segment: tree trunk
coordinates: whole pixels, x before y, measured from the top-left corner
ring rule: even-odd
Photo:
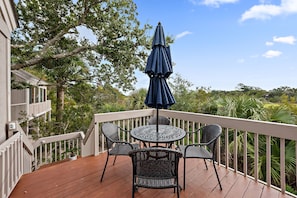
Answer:
[[[65,93],[64,87],[63,85],[59,85],[58,83],[57,88],[57,95],[56,112],[56,119],[57,123],[61,123],[63,119],[64,102],[64,91]]]

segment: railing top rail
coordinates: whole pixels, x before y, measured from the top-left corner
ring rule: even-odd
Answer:
[[[96,114],[94,115],[95,119],[95,123],[100,122],[109,122],[114,121],[127,119],[134,118],[142,117],[146,116],[150,116],[154,114],[155,109],[145,109],[143,110],[136,110],[128,111],[116,112],[104,113]]]
[[[21,132],[22,137],[21,137],[23,141],[25,149],[27,150],[29,154],[33,155],[34,151],[34,148],[31,141],[30,141],[24,132]]]
[[[85,145],[87,141],[91,134],[94,129],[95,125],[95,121],[93,120],[96,118],[93,117],[90,124],[89,129],[88,127],[86,134],[85,132],[85,137],[83,141],[83,142]]]
[[[11,144],[19,139],[21,139],[23,142],[23,144],[26,149],[29,153],[29,154],[33,154],[34,149],[32,144],[26,135],[23,131],[23,130],[17,121],[16,120],[16,124],[17,130],[18,132],[16,133],[0,145],[0,150],[4,150],[10,146]]]
[[[79,132],[74,132],[65,134],[57,135],[53,136],[45,137],[39,139],[33,144],[34,148],[36,148],[41,145],[43,144],[55,142],[59,141],[72,139],[79,138],[84,139],[85,136],[83,132],[81,131]]]
[[[245,131],[271,136],[275,137],[288,139],[293,140],[297,140],[297,125],[277,123],[273,122],[262,121],[245,119],[229,117],[204,114],[188,112],[177,111],[167,110],[160,110],[160,115],[168,116],[169,117],[184,120],[196,122],[200,123],[211,124],[215,123],[220,125],[225,128],[235,129]]]
[[[0,150],[7,150],[5,149],[11,145],[11,143],[12,143],[19,139],[20,139],[21,132],[18,132],[16,133],[4,142],[1,144],[0,145]]]

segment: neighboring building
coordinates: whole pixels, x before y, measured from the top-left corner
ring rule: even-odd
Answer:
[[[30,128],[34,126],[33,119],[43,116],[45,121],[50,120],[51,114],[50,116],[51,110],[51,101],[47,99],[47,87],[48,83],[40,79],[26,71],[22,70],[12,70],[12,77],[14,81],[26,83],[29,87],[22,89],[12,89],[11,96],[11,120],[18,120],[20,124],[26,122],[23,129],[29,136]],[[39,130],[35,127],[34,129],[38,134]]]
[[[11,87],[10,83],[11,81],[10,77],[11,69],[11,35],[12,31],[17,28],[18,25],[17,20],[17,16],[13,0],[1,0],[0,7],[0,93],[1,91],[0,98],[0,110],[1,114],[0,119],[0,143],[4,142],[6,138],[7,130],[7,124],[11,119],[11,113],[10,115],[11,109],[10,110],[11,102],[11,97],[10,99]]]

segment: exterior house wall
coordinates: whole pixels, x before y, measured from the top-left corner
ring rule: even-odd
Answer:
[[[10,121],[11,117],[10,110],[10,94],[11,96],[10,87],[10,66],[11,68],[10,60],[11,62],[10,55],[11,51],[10,44],[10,37],[11,33],[17,26],[17,21],[15,9],[14,4],[12,0],[1,0],[0,3],[0,94],[0,134],[0,143],[6,139],[6,124]]]
[[[17,120],[21,121],[26,117],[30,120],[37,116],[43,115],[51,111],[51,106],[47,105],[51,103],[47,98],[47,87],[48,83],[29,73],[21,69],[19,70],[12,70],[12,78],[17,82],[21,82],[31,86],[30,87],[22,89],[12,89],[11,100],[11,120]]]

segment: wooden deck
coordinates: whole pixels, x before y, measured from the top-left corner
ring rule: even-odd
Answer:
[[[118,157],[116,164],[112,166],[113,157],[110,160],[102,184],[100,180],[106,157],[105,153],[95,157],[81,158],[77,160],[64,162],[40,169],[32,173],[23,176],[15,188],[10,197],[15,198],[27,197],[34,198],[68,198],[78,198],[82,197],[87,198],[97,197],[112,198],[130,198],[132,193],[132,169],[130,157]],[[247,178],[221,167],[217,168],[221,179],[223,190],[220,190],[217,181],[214,170],[210,163],[209,170],[206,170],[202,160],[194,160],[190,161],[187,161],[186,185],[186,189],[181,191],[181,198],[213,197],[238,198],[242,197],[251,198],[270,198],[291,197],[280,193],[280,192],[272,188],[268,188],[264,185]],[[163,189],[161,190],[140,188],[135,194],[135,198],[149,198],[153,197],[162,198],[166,198],[177,197],[176,193],[171,189]],[[180,184],[182,187],[183,181],[183,161],[181,158],[180,165]]]

